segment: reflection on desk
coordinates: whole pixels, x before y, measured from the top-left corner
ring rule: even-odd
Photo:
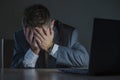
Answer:
[[[0,80],[120,80],[120,75],[114,76],[116,75],[112,76],[92,76],[77,74],[64,73],[56,69],[3,69],[5,70],[0,70]]]

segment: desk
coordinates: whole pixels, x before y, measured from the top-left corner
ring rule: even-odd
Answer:
[[[55,69],[3,69],[5,70],[0,70],[1,74],[1,78],[0,80],[120,80],[120,76],[91,76],[76,74],[72,74],[60,72],[59,70]]]

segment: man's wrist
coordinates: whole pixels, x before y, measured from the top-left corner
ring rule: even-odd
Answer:
[[[55,58],[57,58],[57,54],[59,53],[57,53],[59,46],[58,44],[54,44],[54,45],[50,53],[49,54],[53,56]]]
[[[39,56],[34,53],[30,48],[26,53],[24,57],[23,63],[24,65],[24,67],[35,67],[36,62]]]
[[[49,48],[47,52],[51,52],[52,49],[54,45],[53,41],[52,44]]]
[[[39,51],[37,50],[33,50],[35,51],[31,50],[37,55],[39,55]]]
[[[32,51],[37,55],[39,55],[40,50],[39,49],[35,49],[31,48]]]

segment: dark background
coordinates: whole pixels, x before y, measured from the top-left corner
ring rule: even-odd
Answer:
[[[110,19],[113,19],[120,20],[120,0],[0,0],[0,37],[4,36],[5,37],[9,38],[13,38],[13,33],[17,30],[21,28],[21,18],[23,10],[28,6],[33,4],[36,3],[40,3],[46,6],[50,11],[53,18],[58,19],[63,22],[67,24],[71,25],[79,29],[79,37],[81,44],[82,44],[86,47],[89,52],[90,50],[91,39],[92,35],[93,21],[95,17]]]

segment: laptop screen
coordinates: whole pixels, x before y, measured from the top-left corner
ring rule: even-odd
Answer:
[[[100,74],[120,73],[120,28],[119,30],[120,25],[120,21],[118,20],[103,19],[99,18],[95,18],[94,21],[93,31],[92,40],[91,49],[90,60],[90,64],[89,69],[90,67],[90,73],[97,74],[97,73]]]

